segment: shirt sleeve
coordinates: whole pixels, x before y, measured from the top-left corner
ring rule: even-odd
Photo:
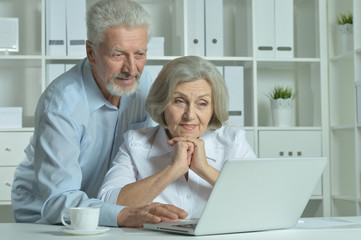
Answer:
[[[89,198],[85,192],[81,191],[82,176],[82,172],[86,166],[81,166],[79,162],[81,135],[80,131],[70,119],[59,113],[44,113],[38,124],[38,129],[36,137],[37,144],[36,144],[34,160],[35,174],[42,199],[44,203],[41,212],[43,218],[52,225],[60,222],[61,213],[75,206],[89,206],[101,208],[99,225],[117,226],[117,216],[123,207],[107,204],[95,198]]]
[[[119,151],[113,161],[112,166],[107,173],[104,179],[103,185],[101,187],[98,196],[98,198],[106,202],[115,204],[117,200],[120,190],[126,185],[137,181],[137,171],[132,159],[129,149],[129,144],[131,137],[131,132],[133,131],[128,131],[124,137],[124,142],[119,149]]]

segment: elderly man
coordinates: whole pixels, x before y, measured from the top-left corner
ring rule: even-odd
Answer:
[[[86,206],[101,207],[99,224],[109,226],[122,226],[139,227],[145,222],[156,222],[180,219],[186,217],[187,213],[173,205],[152,204],[135,208],[118,206],[97,200],[96,196],[111,162],[123,140],[123,133],[128,130],[151,126],[153,123],[143,107],[151,84],[149,73],[142,73],[146,60],[147,44],[150,33],[150,18],[146,11],[137,3],[125,0],[101,0],[92,6],[87,13],[87,25],[88,39],[86,49],[87,57],[73,68],[52,82],[39,99],[35,115],[35,124],[34,135],[25,151],[26,157],[16,169],[12,191],[12,205],[16,221],[55,224],[60,222],[61,213],[71,207]]]

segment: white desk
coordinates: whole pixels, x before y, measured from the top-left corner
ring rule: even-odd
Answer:
[[[87,236],[75,236],[64,233],[58,230],[64,226],[53,225],[31,224],[9,223],[0,223],[0,233],[1,239],[8,240],[21,240],[30,239],[43,240],[74,239],[78,240],[89,239],[109,239],[130,240],[134,239],[139,240],[157,240],[165,239],[169,240],[186,239],[192,239],[217,240],[221,239],[230,240],[311,240],[337,240],[344,239],[346,240],[361,239],[361,217],[344,217],[342,218],[325,218],[325,220],[343,220],[352,222],[356,224],[338,224],[338,222],[331,227],[329,227],[295,228],[284,230],[278,230],[258,232],[218,235],[195,237],[149,231],[141,229],[121,228],[112,228],[103,234]],[[324,218],[317,218],[323,223]]]

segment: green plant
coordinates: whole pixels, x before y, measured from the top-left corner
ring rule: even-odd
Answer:
[[[269,93],[268,97],[271,99],[283,99],[294,98],[295,94],[291,87],[286,87],[276,86],[273,90],[273,91]]]
[[[342,13],[338,16],[337,17],[337,23],[338,25],[353,24],[353,17],[352,13]]]

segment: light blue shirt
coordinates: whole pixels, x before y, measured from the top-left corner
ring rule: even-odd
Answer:
[[[81,206],[101,206],[99,225],[117,226],[117,215],[123,207],[103,202],[96,198],[104,177],[123,140],[123,133],[130,129],[137,129],[154,125],[154,123],[146,112],[144,105],[152,80],[149,73],[144,70],[136,93],[128,97],[122,97],[119,109],[106,100],[97,85],[92,75],[88,60],[84,59],[72,69],[53,81],[40,97],[35,115],[35,129],[29,145],[25,150],[26,156],[17,168],[15,172],[12,190],[12,205],[16,222],[30,222],[55,224],[60,222],[61,213],[72,207]]]

